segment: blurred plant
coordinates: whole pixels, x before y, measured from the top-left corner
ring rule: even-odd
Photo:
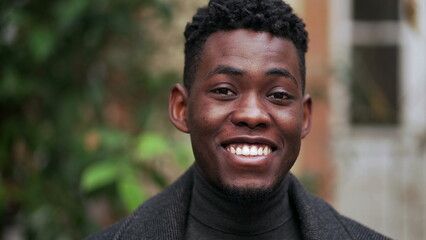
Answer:
[[[188,146],[170,136],[166,137],[167,130],[156,117],[163,116],[166,109],[167,92],[171,83],[178,81],[175,73],[152,73],[148,68],[149,56],[155,46],[144,29],[151,16],[143,13],[152,10],[166,22],[171,20],[171,6],[157,0],[78,0],[34,1],[0,1],[0,210],[0,229],[2,233],[13,226],[18,228],[25,239],[80,239],[100,228],[90,215],[90,201],[100,196],[107,198],[114,218],[118,218],[136,207],[148,194],[140,181],[150,181],[162,188],[167,184],[167,178],[161,165],[162,161],[176,161],[179,166],[188,166],[191,153]],[[156,133],[144,132],[152,122],[159,125]]]

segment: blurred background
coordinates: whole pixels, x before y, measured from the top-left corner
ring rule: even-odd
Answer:
[[[37,1],[0,1],[0,239],[9,240],[34,239],[81,239],[109,225],[127,215],[143,201],[171,183],[192,164],[193,158],[188,136],[178,132],[169,122],[167,112],[168,92],[173,83],[182,82],[184,29],[197,7],[207,4],[207,0],[75,0]],[[305,21],[310,35],[310,48],[307,56],[308,90],[314,100],[313,130],[305,140],[298,160],[292,170],[309,190],[327,200],[342,213],[396,239],[426,239],[426,233],[426,81],[426,2],[422,0],[293,0],[288,1]]]

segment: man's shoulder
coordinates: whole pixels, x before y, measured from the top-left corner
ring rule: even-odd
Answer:
[[[131,239],[137,239],[141,238],[148,239],[180,239],[183,237],[185,222],[192,184],[191,180],[194,173],[190,170],[164,191],[150,199],[140,206],[137,210],[127,217],[105,229],[87,238],[86,240]],[[311,194],[305,190],[295,177],[291,175],[291,182],[289,190],[289,195],[292,206],[294,207],[299,221],[302,233],[306,239],[361,239],[390,239],[361,224],[338,213],[333,207],[323,200]]]
[[[175,229],[184,221],[186,212],[187,205],[189,204],[190,192],[192,185],[193,173],[191,167],[186,173],[163,191],[149,199],[138,207],[132,214],[101,231],[90,236],[85,240],[93,240],[124,239],[131,239],[141,237],[152,236],[152,239],[174,239],[170,236],[180,235],[180,229]],[[160,236],[164,236],[164,238],[155,238]],[[130,238],[126,236],[133,236]]]
[[[390,239],[356,221],[342,215],[333,208],[330,204],[307,191],[300,183],[295,176],[290,174],[291,182],[289,193],[290,200],[297,213],[304,235],[308,239],[355,239],[359,240],[366,239],[381,239],[385,240]]]
[[[354,239],[358,239],[363,240],[361,239],[370,240],[384,240],[391,239],[365,226],[364,225],[349,218],[341,215],[339,214],[341,222],[346,228],[353,238]]]
[[[86,238],[85,240],[107,240],[111,239],[112,240],[123,226],[126,221],[126,218],[117,222],[103,230],[96,233]]]

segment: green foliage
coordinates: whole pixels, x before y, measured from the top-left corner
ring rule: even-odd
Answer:
[[[118,170],[119,170],[114,162],[98,162],[100,163],[93,164],[86,168],[82,176],[82,182],[81,182],[83,190],[89,192],[95,189],[97,189],[113,182],[117,179],[119,175]]]
[[[164,137],[156,133],[145,133],[140,136],[138,140],[137,151],[137,156],[141,159],[147,159],[162,155],[163,154],[167,152],[169,148],[169,144],[168,143]]]
[[[90,202],[94,199],[108,199],[111,215],[117,219],[126,214],[148,197],[149,191],[144,186],[148,183],[160,189],[168,184],[168,178],[161,167],[162,163],[176,162],[183,169],[190,164],[191,153],[187,145],[167,135],[168,127],[157,127],[161,132],[147,132],[152,126],[151,116],[165,116],[167,93],[171,83],[179,80],[175,73],[151,73],[146,65],[155,46],[144,31],[144,24],[149,24],[149,19],[141,19],[141,12],[154,9],[166,22],[171,19],[171,7],[162,1],[152,0],[63,0],[47,2],[19,1],[0,1],[0,231],[6,230],[11,226],[19,226],[25,239],[81,239],[103,227],[90,213]]]
[[[31,31],[31,35],[29,36],[28,45],[30,51],[36,62],[40,62],[45,60],[52,52],[54,47],[55,41],[55,36],[52,30],[49,29],[44,26],[37,26]]]
[[[140,183],[139,183],[135,174],[130,174],[120,178],[120,179],[118,183],[118,188],[120,196],[123,200],[128,211],[132,211],[142,202],[146,199],[147,199],[147,193],[140,187]]]

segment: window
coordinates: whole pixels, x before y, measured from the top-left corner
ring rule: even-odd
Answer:
[[[351,78],[350,92],[352,97],[351,106],[351,122],[355,125],[394,125],[398,123],[399,104],[398,103],[399,95],[398,91],[399,71],[399,61],[398,21],[399,19],[398,7],[399,3],[398,0],[353,0],[353,13],[352,18],[354,22],[353,34]]]
[[[395,20],[399,20],[398,4],[398,0],[353,0],[353,19],[356,21],[372,21]]]

